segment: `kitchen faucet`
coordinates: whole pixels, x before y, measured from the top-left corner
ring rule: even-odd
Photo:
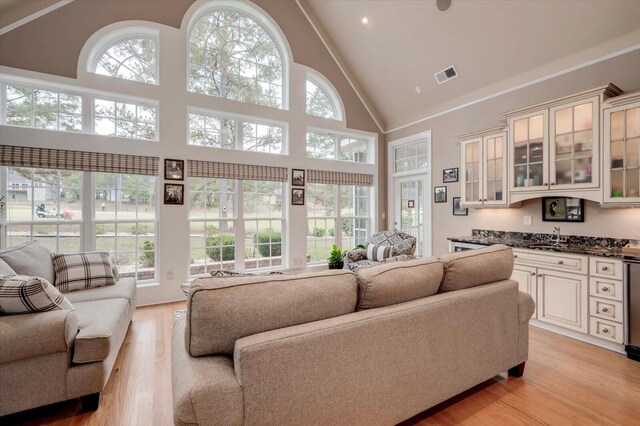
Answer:
[[[558,245],[560,244],[560,227],[558,226],[554,226],[553,233],[557,235],[556,236],[555,244]]]

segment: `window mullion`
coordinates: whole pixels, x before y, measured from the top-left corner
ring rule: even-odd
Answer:
[[[244,228],[245,230],[244,221],[244,180],[236,180],[236,201],[235,199],[236,206],[234,206],[236,214],[235,235],[235,239],[236,243],[235,248],[235,270],[244,270]]]
[[[81,246],[83,251],[92,251],[96,249],[95,240],[95,228],[94,224],[95,220],[94,214],[95,194],[94,182],[95,180],[93,172],[84,172],[82,176],[82,189],[81,193],[82,217],[83,219],[81,227]]]
[[[341,231],[342,227],[341,210],[341,196],[340,198],[341,190],[341,185],[335,185],[334,192],[336,211],[335,210],[334,229],[334,239],[335,243],[338,247],[342,248],[342,238]]]

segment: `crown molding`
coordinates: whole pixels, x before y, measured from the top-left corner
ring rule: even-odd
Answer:
[[[17,28],[30,22],[43,16],[64,6],[74,1],[75,0],[61,0],[56,3],[49,6],[39,11],[29,15],[19,20],[0,29],[0,36],[5,34]]]

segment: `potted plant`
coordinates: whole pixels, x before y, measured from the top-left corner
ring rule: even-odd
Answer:
[[[344,265],[343,258],[343,254],[341,250],[334,244],[328,260],[329,269],[342,269]]]

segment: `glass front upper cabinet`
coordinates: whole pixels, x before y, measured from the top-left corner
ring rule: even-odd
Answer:
[[[572,188],[586,188],[598,186],[598,152],[597,145],[594,150],[594,141],[598,142],[598,98],[578,101],[550,109],[551,148],[550,153],[550,172],[549,179],[551,187],[555,186],[559,189]]]
[[[531,190],[536,188],[547,189],[548,164],[546,160],[548,143],[547,129],[548,125],[548,111],[544,111],[513,118],[510,122],[510,131],[513,136],[511,148],[511,191]]]
[[[640,100],[604,110],[604,142],[605,158],[604,201],[612,203],[640,203]]]
[[[483,136],[461,141],[462,153],[462,201],[463,206],[482,206],[486,207],[493,206],[507,206],[506,165],[505,157],[507,134],[503,131],[490,133],[486,131]]]

